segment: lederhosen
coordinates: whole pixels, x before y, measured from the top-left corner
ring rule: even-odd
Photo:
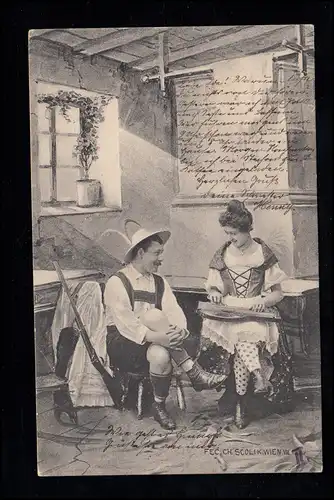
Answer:
[[[119,332],[115,325],[109,325],[107,328],[107,350],[109,357],[111,366],[118,369],[123,372],[145,373],[149,371],[149,364],[146,357],[147,350],[150,344],[146,343],[141,345],[129,340]],[[164,291],[164,282],[161,276],[153,274],[155,285],[155,292],[149,292],[141,290],[134,290],[129,280],[123,272],[121,271],[115,274],[122,282],[127,292],[133,310],[136,301],[152,304],[158,309],[162,310],[162,299]]]

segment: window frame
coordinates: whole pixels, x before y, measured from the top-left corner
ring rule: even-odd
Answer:
[[[57,137],[77,137],[80,135],[80,131],[78,133],[68,132],[57,132],[56,123],[56,110],[60,106],[50,106],[49,130],[38,130],[38,136],[49,136],[51,143],[50,160],[50,164],[39,164],[37,169],[51,169],[51,196],[49,201],[41,201],[41,206],[58,206],[62,204],[72,203],[76,200],[64,201],[58,200],[57,185],[57,171],[61,168],[66,168],[79,169],[81,175],[82,173],[82,168],[78,163],[75,165],[59,165],[57,162]],[[82,114],[80,108],[74,105],[69,105],[73,108],[77,108],[79,111],[79,116],[80,130],[82,129]]]

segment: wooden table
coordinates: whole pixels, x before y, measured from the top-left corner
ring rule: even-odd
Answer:
[[[38,375],[46,375],[54,370],[54,357],[51,334],[51,328],[55,310],[61,289],[61,284],[58,278],[56,271],[40,270],[33,270],[34,296],[35,334],[36,371]],[[63,270],[64,278],[69,281],[85,281],[90,280],[102,282],[104,278],[104,274],[93,270]]]
[[[317,345],[320,350],[320,320],[319,297],[319,284],[318,280],[289,279],[282,282],[282,290],[285,297],[278,306],[283,322],[285,330],[288,336],[299,339],[302,354],[308,358],[311,353],[311,343]],[[313,338],[318,335],[318,338]]]
[[[34,270],[33,273],[34,295],[34,310],[35,314],[44,311],[48,311],[54,309],[57,302],[61,287],[61,284],[58,278],[56,271],[40,270]],[[94,280],[101,281],[104,277],[103,273],[89,270],[63,270],[63,273],[66,280],[71,281],[75,280],[79,281]]]

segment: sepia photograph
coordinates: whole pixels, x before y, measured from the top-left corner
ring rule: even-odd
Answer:
[[[28,41],[33,269],[34,337],[35,352],[37,471],[40,477],[215,474],[319,473],[323,471],[319,286],[316,121],[314,26],[310,24],[244,25],[30,29]]]

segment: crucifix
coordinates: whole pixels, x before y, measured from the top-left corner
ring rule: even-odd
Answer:
[[[289,41],[285,39],[283,40],[282,45],[295,52],[298,54],[298,65],[300,72],[303,76],[307,76],[307,53],[308,49],[305,43],[305,25],[301,24],[296,26],[296,36],[294,41]]]
[[[189,75],[194,74],[213,72],[212,68],[208,66],[202,66],[194,68],[190,68],[182,70],[178,70],[170,72],[168,70],[169,59],[168,38],[168,32],[164,32],[159,34],[159,74],[155,75],[142,75],[141,80],[145,83],[150,81],[159,80],[160,82],[160,87],[163,96],[166,96],[166,80],[172,77],[180,77]]]

